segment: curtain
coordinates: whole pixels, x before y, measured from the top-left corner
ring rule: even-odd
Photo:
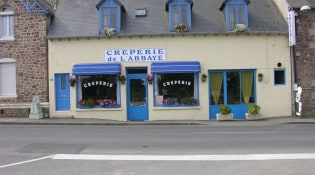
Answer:
[[[241,73],[242,75],[242,89],[243,99],[244,103],[248,104],[252,93],[253,83],[253,72],[243,72]]]
[[[219,72],[213,72],[215,73],[210,73],[210,80],[211,92],[214,103],[216,105],[218,104],[221,92],[222,85],[223,73]]]

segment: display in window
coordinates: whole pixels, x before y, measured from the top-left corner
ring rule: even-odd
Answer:
[[[199,99],[198,101],[196,87],[195,81],[196,83],[196,77],[194,73],[179,73],[177,74],[158,74],[154,77],[156,81],[157,82],[155,86],[156,88],[155,101],[155,105],[158,106],[189,106],[198,105]]]
[[[97,76],[80,76],[79,79],[79,83],[80,83],[78,91],[78,108],[111,108],[118,107],[121,105],[120,104],[117,100],[117,75],[99,75]]]

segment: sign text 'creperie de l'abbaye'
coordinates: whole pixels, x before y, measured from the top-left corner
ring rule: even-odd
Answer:
[[[166,49],[156,48],[154,49],[115,49],[105,50],[105,62],[142,62],[161,61],[166,61]]]

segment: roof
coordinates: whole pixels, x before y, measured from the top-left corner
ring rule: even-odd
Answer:
[[[299,8],[306,5],[307,6],[312,7],[310,8],[315,8],[315,0],[287,0],[287,1],[292,8]]]
[[[100,0],[77,0],[73,1],[65,0],[59,0],[58,6],[55,15],[48,37],[51,38],[99,36],[98,27],[98,10],[96,7],[100,2]],[[173,34],[169,31],[168,18],[168,13],[165,8],[165,4],[169,1],[165,0],[119,0],[119,2],[125,6],[126,13],[123,13],[122,20],[122,26],[119,35],[154,35]],[[225,12],[218,10],[224,1],[225,0],[194,0],[192,10],[192,30],[184,34],[202,34],[207,33],[212,34],[228,33],[225,22]],[[288,31],[286,22],[273,2],[268,0],[257,0],[252,2],[248,5],[249,17],[249,33],[287,33]],[[140,9],[145,7],[147,10],[147,17],[135,17],[135,9]]]
[[[55,11],[53,7],[48,3],[44,0],[37,0],[37,1],[50,15],[54,15]]]

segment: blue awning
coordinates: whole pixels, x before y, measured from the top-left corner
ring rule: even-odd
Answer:
[[[200,63],[196,61],[192,61],[190,62],[156,62],[151,64],[151,72],[154,73],[193,73],[200,72]]]
[[[102,63],[98,64],[75,64],[72,69],[72,74],[75,75],[92,75],[109,74],[120,74],[121,72],[121,66],[120,64]]]

